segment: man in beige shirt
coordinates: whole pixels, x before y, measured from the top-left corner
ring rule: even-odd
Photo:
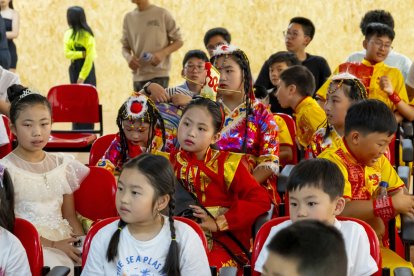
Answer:
[[[183,45],[180,30],[176,25],[175,21],[169,12],[163,8],[150,4],[148,0],[130,0],[137,5],[136,9],[126,14],[123,21],[122,53],[133,73],[134,91],[140,91],[147,82],[154,82],[159,84],[164,87],[168,87],[170,66],[170,54],[178,49]]]

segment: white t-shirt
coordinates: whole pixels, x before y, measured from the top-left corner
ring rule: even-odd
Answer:
[[[5,275],[22,276],[31,275],[30,269],[26,252],[20,241],[12,234],[5,229],[0,226],[0,275]]]
[[[378,270],[377,264],[376,263],[370,254],[370,244],[366,232],[362,225],[352,221],[339,221],[335,219],[334,225],[342,234],[344,238],[347,256],[348,258],[348,276],[360,276],[371,275]],[[286,228],[292,224],[292,220],[288,220],[273,227],[272,227],[255,264],[255,271],[263,272],[263,266],[268,256],[267,246],[275,235],[282,229]]]
[[[386,65],[398,68],[401,72],[402,73],[405,80],[407,79],[409,70],[412,64],[412,61],[407,57],[406,56],[394,51],[390,51],[388,55],[384,62]],[[349,62],[361,62],[366,55],[366,50],[362,50],[362,51],[355,52],[350,55],[347,59],[346,61]]]
[[[408,75],[406,79],[406,84],[413,88],[414,88],[414,63],[410,68]]]
[[[123,228],[121,232],[118,248],[118,256],[115,261],[109,263],[106,258],[106,254],[110,239],[115,231],[117,231],[119,219],[101,229],[92,240],[85,267],[82,272],[83,276],[94,275],[112,275],[124,276],[133,275],[163,275],[161,271],[165,263],[166,256],[170,245],[171,237],[168,218],[164,216],[164,224],[159,234],[149,241],[141,241],[137,240],[132,236],[127,227]],[[201,241],[196,232],[188,225],[179,221],[174,221],[174,225],[176,230],[176,239],[178,243],[180,268],[181,275],[211,276],[211,274],[206,253]]]
[[[7,90],[11,85],[16,84],[20,84],[20,80],[17,74],[7,70],[0,66],[0,100],[6,100],[7,98]]]

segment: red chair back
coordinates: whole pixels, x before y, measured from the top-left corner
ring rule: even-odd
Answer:
[[[99,109],[99,100],[97,91],[95,87],[91,85],[66,84],[64,85],[59,85],[51,88],[48,93],[47,97],[52,107],[52,112],[53,122],[65,122],[88,123],[95,123],[100,122]]]
[[[286,217],[281,217],[275,218],[265,223],[260,229],[257,234],[254,242],[252,254],[251,261],[252,276],[260,276],[261,274],[254,270],[254,266],[266,240],[272,227],[277,225],[290,219],[287,215]],[[347,220],[356,222],[363,226],[367,234],[369,240],[370,246],[370,253],[373,258],[377,264],[378,268],[378,272],[373,275],[381,275],[381,267],[382,263],[379,242],[376,234],[374,230],[366,223],[360,220],[354,218],[346,217],[337,217],[337,219],[342,221]]]
[[[9,140],[9,143],[2,146],[0,146],[0,159],[2,158],[12,151],[12,145],[13,137],[13,133],[11,132],[9,124],[10,124],[10,121],[8,117],[4,115],[1,115],[1,119],[3,120],[4,125],[6,129],[7,136]]]
[[[289,115],[288,114],[280,113],[275,113],[279,116],[284,120],[288,128],[290,135],[292,139],[293,145],[285,145],[291,147],[293,155],[293,158],[291,162],[288,163],[290,164],[297,164],[299,159],[298,154],[298,149],[296,143],[296,128],[294,119]]]
[[[100,137],[96,140],[94,142],[92,145],[90,152],[89,159],[89,166],[96,166],[98,161],[102,158],[108,148],[113,140],[115,139],[116,135],[117,134],[108,134]]]
[[[28,258],[31,272],[33,276],[41,276],[44,262],[43,259],[43,252],[41,243],[39,235],[35,227],[29,222],[23,219],[15,218],[14,235],[18,238],[24,247],[26,251]]]
[[[82,266],[83,268],[86,263],[87,257],[90,247],[93,238],[100,229],[114,221],[119,219],[119,217],[110,217],[112,218],[107,218],[99,221],[93,225],[87,234],[84,243],[82,253]],[[182,217],[174,217],[174,220],[180,221],[185,223],[192,227],[198,235],[199,236],[206,251],[207,254],[208,252],[208,247],[207,240],[202,229],[201,228],[197,223],[189,219]]]
[[[74,192],[75,208],[78,213],[85,217],[94,221],[105,218],[117,216],[117,212],[115,204],[116,184],[115,178],[111,172],[103,168],[91,166],[89,175],[82,181],[79,189]]]

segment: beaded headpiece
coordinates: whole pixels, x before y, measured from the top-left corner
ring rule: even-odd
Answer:
[[[150,121],[150,120],[148,112],[148,106],[149,104],[154,105],[152,101],[144,95],[140,93],[134,92],[125,102],[124,104],[125,108],[123,113],[122,114],[122,119],[124,120],[128,120],[133,121],[141,119],[143,121]]]
[[[362,83],[360,79],[353,75],[348,72],[344,72],[336,75],[332,76],[331,80],[334,81],[340,81],[334,86],[336,87],[328,89],[328,94],[331,94],[338,90],[343,84],[344,80],[350,80],[354,82],[358,87],[361,92],[361,96],[364,98],[367,98],[367,93],[365,88]]]

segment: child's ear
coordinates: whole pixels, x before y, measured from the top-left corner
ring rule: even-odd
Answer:
[[[212,138],[211,144],[214,144],[220,139],[221,135],[219,131],[218,133],[214,134]]]
[[[312,39],[311,40],[310,36],[305,36],[304,41],[305,47],[307,47],[311,41]]]
[[[349,135],[351,141],[350,142],[355,145],[359,144],[359,140],[361,135],[358,131],[351,131],[351,133]]]
[[[156,209],[159,211],[163,210],[168,206],[170,199],[170,195],[166,194],[167,195],[160,196],[157,200]]]
[[[365,39],[364,38],[362,45],[363,43],[363,48],[366,50],[367,49],[368,41]]]
[[[184,71],[184,67],[181,71],[181,76],[184,77],[185,77]]]
[[[294,95],[292,94],[296,93],[297,86],[294,84],[292,84],[288,86],[289,95]]]
[[[17,136],[16,132],[16,128],[15,125],[10,122],[9,125],[9,127],[12,132],[15,136]]]
[[[336,200],[336,204],[334,212],[334,215],[337,216],[341,214],[345,207],[346,202],[344,198],[342,197],[338,197]]]

